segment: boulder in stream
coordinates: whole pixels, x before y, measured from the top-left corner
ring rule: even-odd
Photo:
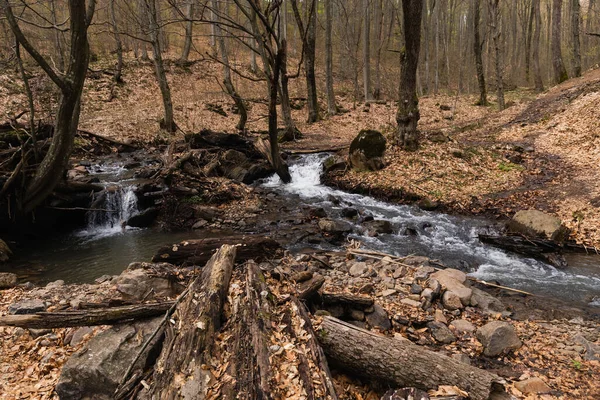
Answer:
[[[384,156],[386,148],[386,140],[380,132],[373,130],[361,130],[351,143],[349,153],[349,163],[354,169],[362,171],[374,171],[383,169],[385,165],[384,160]]]
[[[371,236],[375,236],[378,234],[389,234],[393,233],[393,226],[389,221],[385,220],[374,220],[368,221],[363,223],[363,225],[368,231]]]
[[[150,207],[133,216],[127,220],[126,225],[133,227],[141,228],[145,228],[151,226],[154,222],[158,215],[159,211],[156,207]]]
[[[332,234],[341,234],[348,233],[352,231],[352,225],[344,221],[333,220],[326,218],[321,218],[318,223],[319,229],[324,232]]]
[[[526,236],[552,240],[557,241],[563,241],[567,239],[569,235],[569,230],[562,224],[561,220],[554,216],[537,210],[521,210],[516,213],[507,225],[510,232],[522,234]]]

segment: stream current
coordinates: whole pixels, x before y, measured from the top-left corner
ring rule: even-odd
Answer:
[[[370,215],[376,219],[391,221],[395,233],[371,237],[362,234],[358,221],[345,220],[355,225],[355,232],[349,236],[363,243],[362,247],[398,255],[421,255],[437,259],[444,265],[464,270],[474,277],[527,291],[600,307],[600,256],[568,255],[569,268],[560,270],[542,262],[510,253],[478,242],[478,233],[495,233],[498,228],[485,219],[451,215],[423,211],[414,206],[392,204],[359,194],[352,194],[322,185],[320,179],[323,163],[328,154],[314,154],[297,158],[291,162],[290,171],[293,181],[285,186],[276,175],[261,182],[262,189],[278,193],[292,207],[323,207],[330,218],[341,219],[342,209],[350,207],[359,210],[362,215]],[[54,237],[29,246],[26,253],[17,252],[9,268],[30,271],[31,277],[21,277],[42,283],[60,279],[68,283],[90,282],[104,274],[117,275],[132,261],[149,261],[160,246],[188,239],[206,237],[208,232],[201,230],[175,233],[161,232],[154,229],[139,229],[122,226],[122,222],[137,212],[137,202],[133,187],[136,183],[120,165],[91,166],[90,173],[99,177],[108,189],[102,207],[109,212],[96,211],[89,214],[87,227],[70,235]],[[333,245],[323,244],[325,248],[336,249]],[[306,247],[306,243],[297,243],[296,247]]]

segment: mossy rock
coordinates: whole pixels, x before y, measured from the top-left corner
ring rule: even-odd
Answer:
[[[381,169],[385,166],[384,162],[384,158],[386,147],[386,141],[381,132],[373,130],[361,130],[359,134],[355,137],[350,146],[349,157],[349,164],[355,169],[363,171],[368,170],[372,171]]]

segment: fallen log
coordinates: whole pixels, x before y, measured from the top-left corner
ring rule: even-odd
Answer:
[[[329,360],[358,376],[383,382],[396,387],[414,387],[424,390],[434,389],[441,385],[456,386],[468,392],[471,400],[487,400],[493,392],[504,392],[504,382],[499,376],[463,363],[451,358],[423,348],[407,340],[385,337],[349,324],[332,317],[325,317],[317,333],[317,337]]]
[[[25,328],[42,329],[62,328],[67,327],[102,325],[110,325],[138,319],[153,317],[163,314],[173,305],[172,301],[164,302],[132,305],[117,307],[102,308],[83,310],[62,311],[54,312],[39,312],[34,314],[18,315],[9,315],[0,317],[0,326],[12,326]]]
[[[80,129],[78,129],[77,132],[79,134],[84,134],[113,145],[125,147],[134,150],[139,148],[137,146],[130,143],[126,143],[118,140],[103,136],[86,130]]]
[[[325,292],[321,294],[323,305],[341,305],[350,308],[361,310],[371,307],[374,303],[374,300],[370,297],[350,294],[348,293],[327,293]]]
[[[215,351],[215,337],[221,327],[222,309],[226,300],[236,254],[236,246],[223,245],[211,258],[204,268],[202,274],[192,282],[189,288],[189,294],[177,307],[172,317],[172,323],[167,327],[165,343],[154,369],[152,386],[148,390],[148,398],[159,399],[172,399],[181,394],[185,398],[204,398],[208,389],[207,385],[210,380],[210,372],[205,365],[211,363],[212,355]]]
[[[218,238],[210,238],[190,240],[183,241],[178,244],[163,247],[159,249],[152,259],[153,262],[166,262],[178,265],[201,265],[207,262],[211,257],[215,250],[219,248],[222,244],[233,245],[239,245],[237,251],[237,258],[238,262],[242,262],[251,259],[259,261],[275,256],[281,248],[280,244],[275,240],[262,236],[254,236],[234,236]]]

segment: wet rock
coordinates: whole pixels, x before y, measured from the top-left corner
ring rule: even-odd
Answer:
[[[486,314],[494,314],[501,313],[506,316],[511,314],[506,311],[505,305],[498,299],[482,290],[475,288],[471,288],[472,292],[472,295],[470,300],[470,304],[477,307],[482,310]]]
[[[327,217],[327,214],[324,208],[313,208],[309,210],[309,216],[312,218],[323,218]]]
[[[507,322],[499,321],[492,321],[477,330],[476,334],[477,338],[482,344],[484,347],[484,355],[491,357],[494,357],[512,350],[515,350],[521,347],[522,343],[516,333],[513,326]]]
[[[368,265],[366,263],[362,262],[356,262],[351,266],[349,270],[349,274],[354,277],[358,277],[363,275],[367,273],[369,269]]]
[[[372,327],[378,328],[382,330],[389,330],[392,326],[389,318],[386,311],[383,307],[378,304],[374,304],[374,311],[365,315],[366,322]]]
[[[0,240],[0,263],[5,262],[7,262],[12,254],[12,252],[6,243],[1,238]]]
[[[358,210],[354,208],[343,208],[341,212],[341,216],[345,218],[353,218],[358,216]]]
[[[158,208],[154,207],[150,207],[131,217],[127,220],[126,225],[133,227],[143,228],[151,226],[154,222],[159,212]]]
[[[383,220],[374,220],[368,221],[363,223],[363,226],[367,228],[371,232],[378,234],[389,234],[393,233],[393,229],[392,225],[389,221]]]
[[[418,232],[416,228],[412,227],[407,227],[403,230],[402,234],[405,236],[418,236]]]
[[[519,382],[515,382],[515,387],[520,391],[525,394],[546,394],[551,392],[552,390],[543,380],[537,377],[533,377]]]
[[[327,173],[335,171],[343,171],[348,168],[348,164],[346,160],[339,156],[333,155],[326,159],[323,164],[323,172]]]
[[[321,231],[333,234],[339,234],[348,233],[352,231],[352,226],[348,223],[344,221],[341,221],[323,218],[319,220],[318,225]]]
[[[122,377],[138,353],[141,347],[160,323],[162,316],[151,320],[132,324],[115,326],[95,336],[88,344],[86,348],[72,355],[62,369],[60,378],[55,390],[61,399],[79,399],[83,398],[106,399],[112,399]],[[136,365],[142,367],[147,364],[149,358],[153,351],[146,351]],[[154,338],[154,343],[149,346],[150,350],[155,348],[158,340]]]
[[[427,324],[427,326],[435,340],[441,343],[448,344],[453,342],[457,339],[447,326],[441,322],[433,321]]]
[[[144,263],[132,263],[121,275],[117,277],[115,282],[117,290],[127,298],[139,300],[144,299],[149,299],[157,297],[174,297],[182,291],[182,286],[168,279],[155,276],[150,276],[143,268],[152,265]],[[157,268],[161,268],[161,264],[155,264]],[[164,266],[170,266],[168,263]]]
[[[327,201],[331,202],[334,205],[339,205],[341,200],[333,195],[329,194],[327,197]]]
[[[15,287],[17,284],[17,275],[13,273],[0,273],[0,289],[7,289]]]
[[[452,321],[449,328],[453,328],[456,332],[461,333],[470,333],[475,332],[476,328],[473,324],[466,320],[461,319],[457,319],[457,320]]]
[[[192,229],[195,230],[201,229],[205,227],[209,224],[209,222],[203,219],[201,219],[197,221],[192,225]]]
[[[445,291],[442,297],[442,303],[444,307],[448,310],[458,310],[463,308],[464,307],[459,296],[454,293],[455,292],[449,291]]]
[[[438,201],[432,200],[428,198],[422,198],[417,204],[418,207],[423,210],[428,211],[433,211],[440,207],[438,206],[440,205]]]
[[[15,315],[32,314],[37,312],[41,312],[46,310],[46,305],[42,300],[38,299],[34,299],[30,300],[23,300],[19,302],[11,304],[8,308],[8,314]]]
[[[526,236],[543,238],[558,241],[562,241],[567,239],[570,231],[562,224],[561,220],[554,216],[537,210],[521,210],[516,213],[507,225],[508,229],[512,232],[522,234]]]
[[[362,171],[374,171],[382,169],[385,166],[384,161],[384,156],[386,148],[386,141],[384,137],[380,132],[373,130],[361,130],[359,134],[355,137],[350,146],[349,153],[349,164],[355,169]]]

